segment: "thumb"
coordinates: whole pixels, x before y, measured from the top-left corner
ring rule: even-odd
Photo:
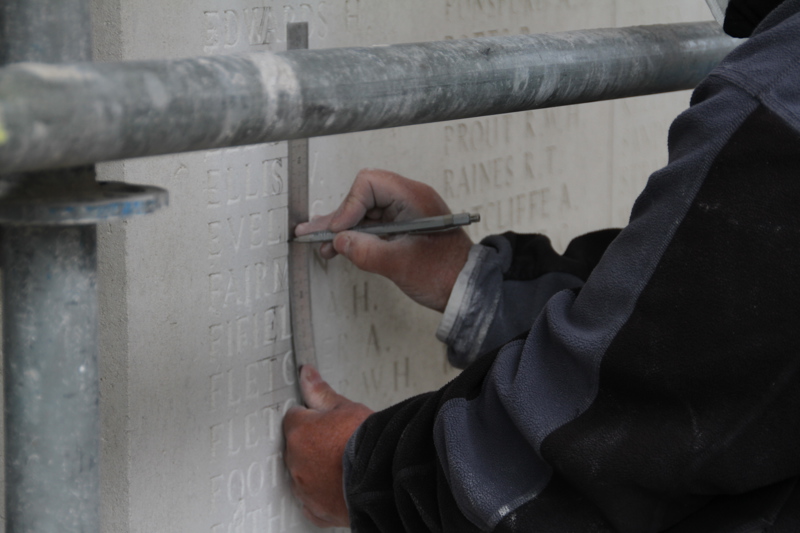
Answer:
[[[311,409],[323,411],[331,410],[341,402],[342,397],[334,391],[332,387],[326,382],[323,379],[317,370],[312,365],[305,365],[301,368],[300,375],[300,386],[303,399],[306,405]]]
[[[362,270],[392,278],[392,273],[403,267],[404,263],[409,259],[403,238],[391,240],[385,240],[375,235],[359,232],[346,231],[337,235],[333,243],[335,250],[346,257],[357,267]]]

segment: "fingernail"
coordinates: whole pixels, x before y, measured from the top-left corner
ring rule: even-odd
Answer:
[[[318,373],[319,372],[315,372],[312,366],[303,365],[301,375],[301,379],[309,383],[314,383],[320,380],[320,377]]]
[[[350,249],[352,240],[349,236],[339,237],[339,244],[338,251],[344,255],[347,256]]]

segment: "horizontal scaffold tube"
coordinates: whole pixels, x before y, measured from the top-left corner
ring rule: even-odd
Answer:
[[[0,173],[80,165],[94,162],[386,128],[673,91],[693,88],[737,43],[724,35],[714,22],[594,30],[375,47],[260,53],[155,61],[60,65],[20,63],[0,68]]]

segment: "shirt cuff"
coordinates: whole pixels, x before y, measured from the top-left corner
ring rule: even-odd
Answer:
[[[348,513],[350,513],[350,505],[348,499],[348,491],[347,489],[352,470],[352,466],[355,460],[355,444],[358,437],[357,436],[363,427],[362,423],[351,436],[346,445],[342,460],[343,472],[342,480],[343,488],[343,493]]]
[[[455,283],[436,334],[436,338],[448,345],[448,357],[452,365],[464,369],[479,355],[482,344],[486,337],[497,307],[501,292],[487,290],[484,283],[486,275],[484,264],[491,254],[491,248],[476,243],[470,250],[467,261]]]

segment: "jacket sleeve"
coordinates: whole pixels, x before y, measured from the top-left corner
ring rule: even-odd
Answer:
[[[549,238],[541,234],[523,235],[512,233],[488,237],[470,251],[467,263],[456,281],[437,333],[437,338],[447,345],[449,362],[458,368],[465,368],[481,354],[500,346],[529,329],[549,298],[561,290],[580,287],[586,280],[608,245],[616,236],[620,230],[610,229],[591,233],[574,239],[562,256],[552,248]]]
[[[653,175],[635,205],[629,225],[615,238],[582,286],[553,293],[528,330],[472,363],[459,377],[439,391],[417,397],[370,417],[351,438],[345,455],[347,496],[354,531],[470,532],[589,531],[651,532],[794,531],[786,522],[798,519],[800,376],[800,282],[800,215],[800,90],[800,15],[795,15],[751,38],[737,49],[695,92],[691,108],[676,120],[670,132],[670,164]],[[800,12],[800,0],[790,0],[784,8]]]

